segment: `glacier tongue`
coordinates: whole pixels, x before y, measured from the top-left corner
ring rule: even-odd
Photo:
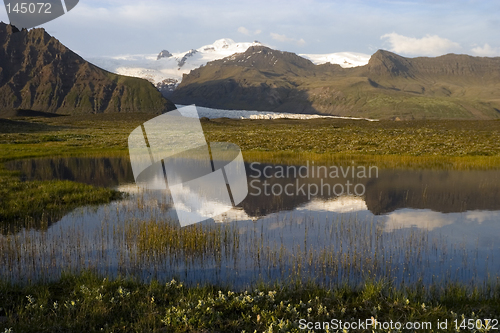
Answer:
[[[196,106],[196,109],[191,109],[192,113],[185,109],[182,116],[194,118],[201,118],[203,117],[211,119],[221,118],[242,119],[299,119],[303,120],[316,119],[341,119],[356,120],[379,121],[376,119],[362,118],[335,116],[312,114],[282,113],[267,111],[234,110],[217,109],[199,106]],[[185,107],[185,105],[176,105],[177,108]]]

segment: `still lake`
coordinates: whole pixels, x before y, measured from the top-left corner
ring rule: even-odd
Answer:
[[[462,282],[472,286],[498,282],[500,272],[500,170],[482,171],[378,169],[364,175],[345,171],[358,165],[323,165],[323,169],[308,162],[303,165],[284,166],[258,163],[246,164],[250,194],[241,204],[222,215],[193,226],[180,229],[170,196],[166,192],[140,190],[135,184],[129,158],[65,158],[16,161],[6,164],[9,169],[20,170],[24,180],[42,180],[61,179],[114,188],[129,194],[125,199],[105,205],[79,208],[42,228],[27,228],[0,235],[0,274],[9,279],[21,281],[58,278],[63,271],[77,272],[86,268],[110,276],[131,276],[147,281],[154,278],[164,281],[175,277],[190,283],[213,283],[244,286],[258,282],[277,282],[297,279],[312,280],[323,284],[348,283],[355,285],[367,279],[385,279],[397,285],[421,283]],[[308,175],[290,172],[307,166]]]

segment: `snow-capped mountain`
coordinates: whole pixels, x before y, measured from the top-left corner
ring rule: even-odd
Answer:
[[[246,51],[251,46],[262,45],[259,41],[241,43],[237,43],[230,39],[220,39],[210,45],[206,45],[199,48],[179,53],[171,53],[167,50],[163,50],[158,54],[146,54],[128,55],[109,57],[93,57],[87,58],[90,62],[111,72],[129,76],[144,78],[156,85],[161,90],[165,90],[173,89],[182,79],[183,74],[187,74],[193,69],[200,67],[211,61],[221,59],[228,56]]]
[[[307,59],[308,59],[317,65],[322,64],[329,62],[333,64],[338,64],[344,68],[348,68],[360,66],[363,66],[367,64],[371,56],[366,54],[349,52],[338,52],[340,53],[322,54],[301,54],[299,55]]]
[[[200,67],[211,61],[221,59],[237,53],[245,52],[249,47],[253,46],[264,45],[257,41],[251,42],[236,42],[230,39],[220,39],[210,45],[206,45],[199,48],[179,53],[172,53],[167,50],[163,50],[158,54],[144,54],[128,55],[109,57],[88,57],[87,60],[102,68],[114,73],[147,79],[154,84],[164,95],[168,95],[179,84],[182,79],[183,75],[188,73],[192,70]],[[343,52],[342,53],[322,54],[301,54],[301,56],[310,60],[316,64],[320,64],[328,62],[341,65],[343,67],[350,67],[361,66],[367,64],[370,56],[366,54]]]

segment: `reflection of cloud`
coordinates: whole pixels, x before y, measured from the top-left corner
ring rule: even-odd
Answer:
[[[472,211],[465,213],[465,218],[467,222],[476,222],[480,224],[481,224],[486,221],[496,221],[500,220],[500,212],[496,211]]]
[[[255,221],[259,219],[258,217],[252,217],[247,214],[243,209],[233,207],[233,208],[226,212],[217,216],[213,217],[214,221],[218,223],[226,223],[234,221],[241,221],[250,220]]]
[[[236,207],[229,208],[228,206],[214,200],[208,201],[204,198],[200,198],[199,194],[188,187],[182,187],[181,190],[183,198],[188,204],[187,206],[180,203],[174,207],[176,210],[181,211],[198,214],[207,218],[213,218],[215,222],[222,223],[226,223],[234,221],[257,220],[260,218],[249,216],[243,209]],[[130,194],[144,194],[152,197],[142,203],[146,205],[157,206],[159,200],[166,196],[170,196],[170,192],[167,190],[162,191],[146,189],[135,184],[125,184],[117,187],[116,190]],[[193,212],[193,206],[197,204],[195,209]],[[203,205],[198,204],[203,201]]]
[[[419,39],[400,35],[396,33],[389,33],[381,36],[381,39],[388,39],[388,41],[391,45],[391,51],[400,54],[415,55],[438,56],[460,48],[460,45],[445,38],[442,38],[436,35],[432,36],[428,35]]]
[[[425,210],[413,211],[400,210],[392,213],[388,215],[388,219],[385,225],[385,231],[390,232],[398,229],[415,227],[421,229],[425,229],[430,231],[454,223],[454,219],[453,218],[442,213]]]
[[[316,199],[296,209],[297,210],[325,211],[332,212],[343,213],[355,211],[359,211],[368,210],[367,206],[363,198],[358,197],[348,196],[342,196],[331,200],[325,201]]]

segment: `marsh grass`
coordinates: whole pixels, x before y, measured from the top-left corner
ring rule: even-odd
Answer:
[[[123,156],[127,154],[125,147],[129,129],[143,120],[151,117],[151,115],[138,114],[133,116],[123,116],[118,119],[104,115],[93,118],[79,116],[50,118],[21,118],[14,120],[0,120],[0,194],[0,228],[14,230],[26,227],[42,228],[58,220],[66,213],[79,206],[108,203],[113,200],[121,199],[122,195],[116,191],[73,182],[53,180],[47,181],[21,181],[19,172],[5,170],[3,163],[17,159],[56,156]]]
[[[271,151],[252,150],[243,152],[244,159],[249,161],[265,163],[291,165],[295,164],[302,165],[305,161],[335,165],[349,165],[353,163],[357,165],[376,166],[381,169],[393,169],[416,170],[424,169],[437,170],[490,170],[500,168],[500,156],[495,156],[487,157],[481,156],[477,157],[467,156],[412,156],[390,155],[360,155],[340,153],[335,154],[306,152],[280,151]]]
[[[218,224],[210,226],[194,225],[183,228],[179,227],[178,221],[172,220],[165,220],[157,221],[152,220],[148,221],[142,221],[137,224],[128,225],[126,232],[130,235],[129,239],[138,244],[138,251],[147,256],[153,253],[161,253],[165,260],[170,257],[183,260],[202,259],[212,256],[216,258],[220,257],[223,249],[227,252],[230,248],[234,252],[239,246],[239,235],[236,229],[224,224]]]
[[[56,232],[28,230],[0,237],[0,260],[2,280],[0,288],[0,331],[12,328],[13,332],[201,332],[300,332],[299,319],[321,321],[375,318],[380,321],[431,321],[467,318],[496,318],[500,310],[500,291],[498,279],[482,280],[477,277],[476,252],[467,250],[461,243],[449,244],[445,238],[429,238],[428,231],[416,229],[401,229],[388,233],[377,219],[362,219],[355,214],[338,214],[335,218],[325,221],[310,217],[299,219],[284,215],[270,220],[244,223],[236,222],[223,224],[207,223],[181,228],[175,220],[166,218],[138,218],[123,214],[137,206],[145,216],[149,210],[165,211],[167,203],[158,203],[142,195],[127,202],[119,202],[103,214],[100,226],[89,233],[81,222],[85,212],[72,225]],[[437,277],[425,278],[426,272],[437,267],[443,267]],[[450,262],[458,262],[460,267],[448,266]],[[474,283],[457,282],[469,279]]]
[[[4,278],[12,281],[47,280],[57,279],[61,270],[76,273],[88,268],[110,277],[124,275],[147,280],[153,278],[167,279],[180,276],[192,283],[210,282],[241,287],[248,286],[257,281],[289,283],[296,281],[313,280],[317,283],[326,286],[342,282],[356,288],[367,280],[387,279],[397,286],[411,285],[421,281],[427,284],[442,282],[460,281],[475,286],[484,286],[490,273],[495,277],[497,264],[493,256],[488,262],[492,270],[482,267],[476,249],[471,249],[460,243],[448,243],[444,237],[429,238],[428,231],[417,229],[400,229],[387,232],[384,228],[384,222],[375,218],[363,219],[354,214],[338,214],[326,220],[310,217],[299,219],[293,216],[283,215],[253,222],[205,223],[181,228],[176,220],[162,216],[168,208],[168,203],[148,202],[147,198],[139,197],[117,203],[96,216],[101,223],[88,229],[84,223],[89,217],[85,211],[72,213],[72,220],[66,221],[64,226],[55,226],[46,231],[37,231],[25,229],[0,236],[0,272]],[[136,207],[141,207],[141,213],[151,217],[142,219],[136,215]]]
[[[284,213],[255,221],[236,221],[229,223],[208,222],[182,228],[175,219],[164,216],[172,204],[141,195],[93,211],[89,208],[75,211],[61,223],[45,231],[17,230],[0,237],[1,269],[2,276],[13,281],[28,280],[43,280],[57,278],[59,272],[66,270],[76,273],[83,269],[94,269],[99,273],[112,277],[122,274],[147,280],[154,277],[167,279],[178,275],[196,284],[206,281],[237,286],[244,286],[260,280],[268,282],[277,281],[287,284],[294,280],[311,279],[325,286],[342,281],[356,287],[367,279],[388,279],[395,285],[410,285],[422,280],[425,284],[458,281],[482,286],[491,272],[495,277],[498,265],[494,257],[487,259],[490,269],[482,266],[476,250],[461,243],[448,242],[445,237],[429,237],[429,232],[417,228],[385,230],[385,220],[375,217],[361,217],[353,213],[335,214],[326,218],[313,215],[302,217]],[[91,221],[92,228],[86,226],[87,220]]]

